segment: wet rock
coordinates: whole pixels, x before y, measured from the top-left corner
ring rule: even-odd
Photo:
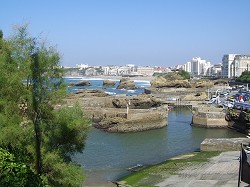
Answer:
[[[91,86],[91,83],[89,82],[90,81],[85,80],[75,83],[71,83],[68,85],[73,86]]]
[[[136,109],[148,109],[153,107],[157,107],[161,105],[161,100],[155,98],[149,95],[138,95],[138,96],[126,98],[115,98],[112,100],[112,104],[117,108],[126,108],[128,104],[129,106],[129,108]]]
[[[131,90],[136,89],[136,86],[134,81],[129,79],[130,78],[122,78],[120,81],[118,87],[117,85],[117,89],[127,89]]]
[[[181,88],[179,87],[186,88],[191,88],[191,84],[186,80],[168,80],[163,77],[158,77],[154,79],[149,83],[151,83],[151,87],[157,88],[170,87]]]
[[[116,82],[111,80],[104,80],[103,82],[103,86],[115,86]]]
[[[83,90],[80,92],[74,93],[69,95],[68,98],[69,99],[74,99],[81,98],[85,97],[83,98],[99,97],[105,97],[110,95],[106,93],[102,90],[95,89],[91,90],[89,90],[85,89],[87,90]]]

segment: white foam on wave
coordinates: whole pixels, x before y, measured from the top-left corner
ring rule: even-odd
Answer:
[[[114,92],[110,92],[106,91],[104,92],[110,95],[116,95],[116,93]]]
[[[131,93],[135,93],[135,90],[127,90],[127,92]]]

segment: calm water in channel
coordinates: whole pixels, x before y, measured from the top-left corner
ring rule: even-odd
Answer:
[[[228,129],[207,129],[190,126],[192,115],[189,109],[185,108],[177,108],[169,111],[168,122],[168,126],[164,128],[160,129],[143,132],[122,134],[120,133],[109,133],[93,128],[89,133],[85,149],[82,153],[74,156],[74,160],[83,166],[88,178],[87,181],[88,184],[99,183],[105,183],[105,181],[114,181],[123,176],[129,173],[126,169],[137,164],[149,165],[161,162],[174,156],[193,151],[199,150],[200,144],[205,138],[221,138],[244,137],[244,135]]]

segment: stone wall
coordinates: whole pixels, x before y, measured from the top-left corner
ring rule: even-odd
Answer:
[[[200,147],[201,151],[240,151],[241,149],[241,143],[244,144],[248,144],[250,143],[250,139],[248,138],[217,138],[219,139],[213,138],[215,139],[206,139],[201,143]]]
[[[223,112],[195,112],[197,113],[193,113],[192,120],[192,125],[201,127],[212,128],[224,128],[228,127],[228,123],[225,119],[225,113]]]

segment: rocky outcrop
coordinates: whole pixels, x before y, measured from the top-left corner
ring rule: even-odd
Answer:
[[[68,99],[73,99],[84,98],[99,97],[105,97],[110,95],[106,93],[102,90],[95,89],[93,90],[85,89],[87,90],[83,90],[79,92],[71,94],[68,97]]]
[[[129,97],[123,98],[125,97],[114,98],[112,101],[113,105],[117,108],[126,108],[128,104],[130,109],[148,109],[154,107],[159,107],[161,105],[162,101],[153,97],[149,95],[139,95],[135,97]]]
[[[84,114],[90,119],[95,127],[110,132],[130,132],[143,131],[152,129],[161,128],[167,125],[167,120],[168,112],[166,108],[160,107],[161,101],[151,96],[147,95],[142,95],[131,97],[126,96],[120,97],[113,96],[97,97],[102,92],[95,90],[96,91],[86,90],[84,92],[73,94],[64,101],[69,106],[73,105],[77,101],[84,110]],[[127,109],[127,102],[130,103]]]
[[[194,82],[193,86],[194,85],[193,87],[198,88],[209,88],[213,87],[214,83],[212,81],[206,80],[201,80],[203,81],[198,81]]]
[[[119,86],[118,84],[117,89],[127,89],[131,90],[136,89],[136,86],[134,81],[129,79],[130,78],[122,78],[121,80],[120,78]]]
[[[191,88],[191,84],[186,80],[168,80],[163,77],[159,77],[154,79],[149,83],[151,83],[151,87],[159,88],[168,87],[173,87],[178,88],[182,87],[187,88]]]
[[[111,80],[103,80],[103,86],[115,86],[116,82]]]
[[[71,83],[68,85],[73,86],[91,86],[91,83],[89,81],[85,80],[82,81],[74,83]]]
[[[181,100],[184,101],[205,101],[207,98],[207,94],[204,92],[197,92],[195,93],[187,94],[181,97]]]
[[[162,108],[159,108],[155,109],[146,109],[148,110],[142,109],[133,109],[129,110],[128,116],[125,112],[123,116],[122,115],[111,118],[104,117],[99,123],[95,123],[94,127],[110,132],[135,132],[148,130],[160,128],[167,126],[167,122],[168,116],[166,109]]]

